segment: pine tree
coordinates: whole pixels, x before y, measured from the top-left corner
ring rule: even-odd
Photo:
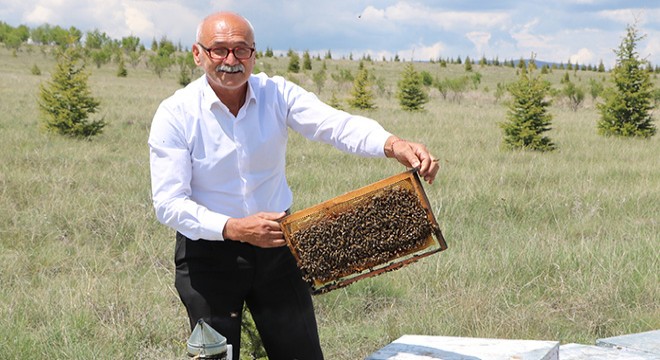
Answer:
[[[333,92],[330,100],[328,103],[328,104],[338,110],[342,110],[343,111],[344,109],[342,105],[340,100],[337,97],[335,92]]]
[[[504,147],[508,149],[525,149],[541,151],[553,151],[556,147],[548,137],[542,136],[544,132],[549,131],[552,117],[548,112],[550,101],[546,100],[550,87],[549,82],[533,74],[534,73],[523,68],[518,81],[510,85],[508,89],[512,97],[507,115],[508,121],[499,124],[504,131]]]
[[[428,96],[425,91],[420,74],[416,72],[412,63],[408,63],[405,67],[401,79],[398,84],[398,94],[399,102],[403,110],[412,111],[416,111],[423,110],[425,102],[428,102]]]
[[[298,73],[300,70],[300,59],[299,54],[292,50],[289,50],[289,58],[288,71],[292,73]]]
[[[470,58],[466,56],[464,68],[466,72],[471,72],[472,70],[472,62]]]
[[[268,47],[267,46],[264,57],[272,58],[274,55],[272,48]]]
[[[106,123],[102,120],[88,121],[89,115],[96,112],[100,104],[91,94],[87,84],[89,74],[85,70],[84,64],[79,65],[80,56],[75,48],[68,48],[60,56],[50,82],[40,86],[40,98],[39,105],[42,115],[43,124],[47,130],[61,134],[76,137],[90,137],[101,133]]]
[[[645,61],[640,60],[636,51],[637,43],[644,38],[638,35],[636,26],[628,26],[626,35],[622,41],[616,53],[617,57],[617,64],[611,72],[611,77],[615,88],[608,89],[604,95],[605,102],[598,105],[601,117],[597,125],[598,132],[603,135],[607,135],[649,137],[654,135],[656,131],[651,112],[654,107],[652,100],[653,85],[648,72],[644,69]]]
[[[187,86],[192,80],[196,66],[192,53],[188,51],[176,57],[176,62],[179,66],[179,70],[178,83],[182,86]]]
[[[312,66],[311,57],[308,50],[306,50],[303,55],[303,70],[312,70]]]
[[[360,62],[357,75],[354,81],[354,85],[352,93],[352,97],[349,101],[349,105],[354,108],[363,109],[375,109],[374,98],[372,91],[370,89],[369,72],[362,62]]]

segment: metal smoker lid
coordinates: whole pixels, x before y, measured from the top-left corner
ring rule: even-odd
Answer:
[[[200,319],[192,332],[187,344],[187,351],[189,356],[196,356],[201,359],[206,358],[217,358],[214,356],[226,354],[227,350],[227,339],[206,323],[205,323],[203,319]]]

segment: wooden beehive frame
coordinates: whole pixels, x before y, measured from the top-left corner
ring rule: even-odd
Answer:
[[[281,220],[281,225],[287,244],[300,266],[301,261],[294,235],[299,230],[304,229],[323,219],[334,217],[364,202],[372,196],[393,187],[401,187],[413,191],[421,204],[432,227],[431,235],[426,239],[423,246],[401,256],[384,262],[357,269],[351,274],[326,281],[314,278],[310,284],[314,294],[324,293],[331,290],[346,286],[356,281],[401,268],[422,258],[443,250],[447,247],[416,170],[414,169],[393,176],[339,196],[303,210],[294,213]]]

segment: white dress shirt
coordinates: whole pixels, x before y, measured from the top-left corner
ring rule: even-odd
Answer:
[[[288,127],[309,139],[330,144],[343,151],[363,156],[384,157],[384,143],[391,134],[383,129],[376,121],[337,110],[323,103],[313,94],[281,77],[269,77],[262,73],[250,76],[245,103],[235,117],[219,99],[209,85],[205,75],[179,90],[161,103],[154,116],[149,137],[151,177],[153,202],[158,220],[192,239],[223,240],[222,232],[228,219],[244,217],[259,212],[281,212],[291,207],[293,198],[285,177],[285,164]]]

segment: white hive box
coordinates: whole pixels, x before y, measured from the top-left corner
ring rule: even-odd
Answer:
[[[559,360],[559,342],[555,341],[520,340],[494,339],[436,336],[405,335],[367,357],[366,360],[435,360],[439,359],[446,360]]]
[[[654,354],[660,356],[660,330],[658,330],[625,335],[601,339],[596,340],[596,345],[604,347],[609,347],[613,348],[634,350]]]
[[[576,344],[568,344],[560,346],[560,352],[561,360],[660,360],[660,355],[655,355],[634,350],[620,349],[597,346]]]

